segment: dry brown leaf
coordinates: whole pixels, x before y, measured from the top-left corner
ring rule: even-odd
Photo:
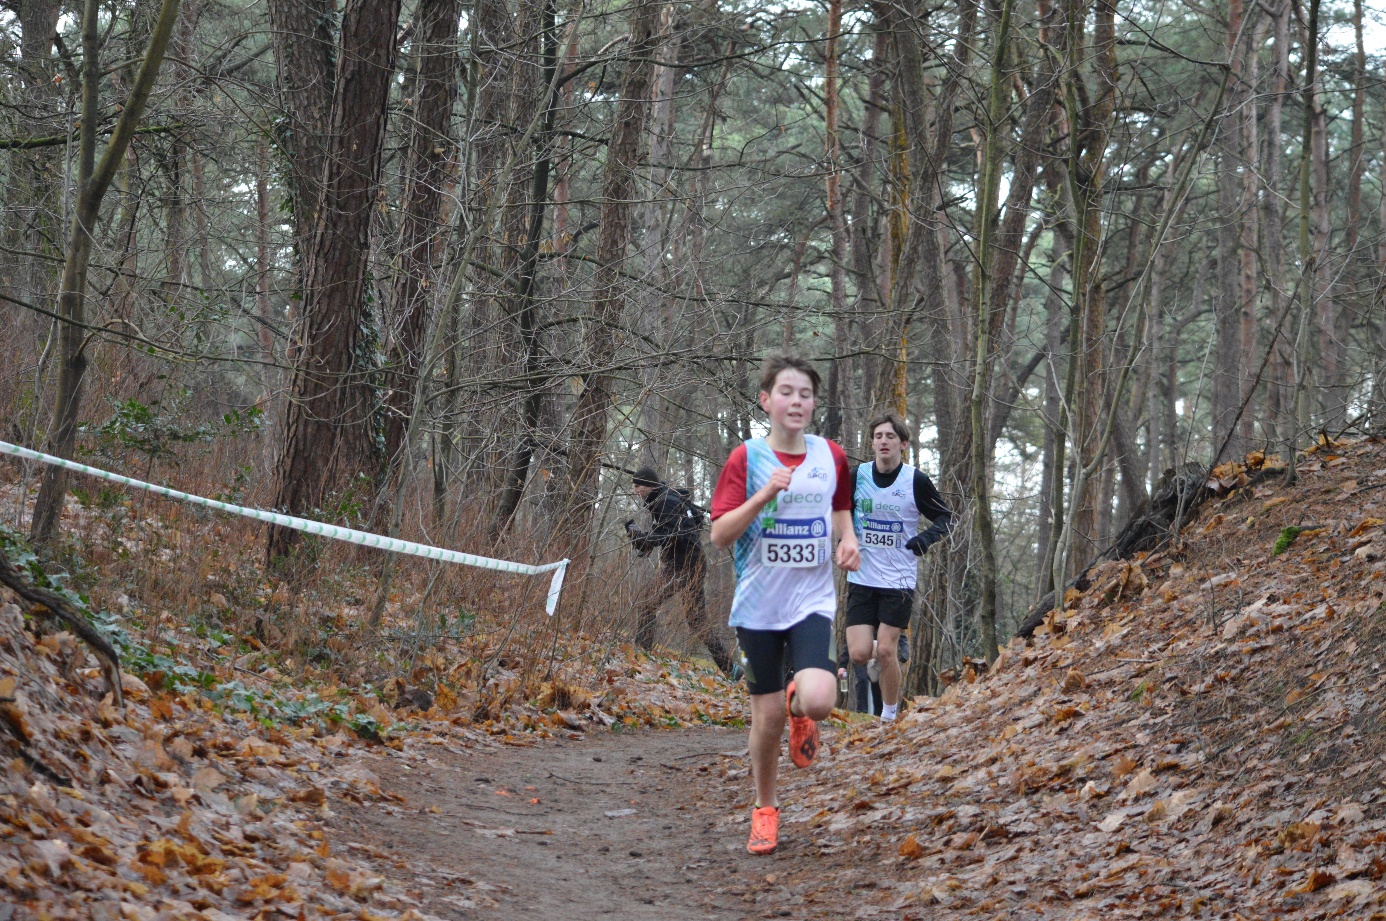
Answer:
[[[926,852],[924,847],[918,842],[915,836],[911,834],[903,841],[899,847],[899,855],[907,859],[916,860],[924,856]]]
[[[226,782],[226,777],[214,768],[207,766],[196,771],[192,779],[192,787],[201,792],[209,792]]]
[[[1365,517],[1348,535],[1349,539],[1357,537],[1367,530],[1377,528],[1386,523],[1386,519],[1371,517]]]
[[[320,787],[311,786],[306,788],[293,791],[288,795],[288,799],[292,802],[315,806],[319,806],[326,802],[326,794]]]
[[[1277,835],[1279,842],[1288,847],[1307,850],[1318,835],[1322,826],[1318,822],[1295,822],[1282,829]]]
[[[20,741],[27,743],[32,742],[34,737],[28,721],[28,710],[27,703],[22,697],[16,700],[0,702],[0,715]]]
[[[1327,870],[1320,868],[1316,868],[1309,871],[1303,883],[1291,891],[1298,893],[1310,893],[1315,892],[1337,882],[1337,877]]]
[[[1139,797],[1151,791],[1158,785],[1158,781],[1149,769],[1143,769],[1133,777],[1123,792],[1124,797],[1132,798]]]
[[[1076,706],[1060,706],[1055,708],[1050,714],[1051,720],[1055,723],[1063,723],[1076,717],[1082,713]]]

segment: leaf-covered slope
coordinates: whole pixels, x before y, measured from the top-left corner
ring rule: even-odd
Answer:
[[[1134,562],[1108,564],[1087,593],[1075,600],[1066,619],[1051,618],[1029,645],[1015,640],[988,675],[956,684],[940,699],[922,701],[893,728],[865,727],[838,737],[834,755],[812,773],[790,773],[783,835],[828,858],[775,867],[797,902],[841,905],[846,892],[852,917],[930,918],[1319,917],[1386,918],[1386,762],[1381,699],[1386,689],[1386,580],[1386,450],[1372,441],[1322,447],[1308,458],[1294,487],[1276,477],[1209,504],[1186,529],[1179,546]],[[1283,552],[1272,552],[1286,527],[1303,528]]]

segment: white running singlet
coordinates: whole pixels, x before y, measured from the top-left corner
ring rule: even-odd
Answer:
[[[872,471],[875,463],[864,463],[858,466],[854,492],[853,521],[861,552],[861,566],[857,572],[849,572],[847,578],[851,583],[878,588],[913,590],[917,582],[918,561],[913,552],[905,547],[906,542],[919,533],[920,509],[916,506],[914,491],[915,467],[902,463],[891,486],[882,489],[875,485]]]
[[[731,626],[759,630],[786,630],[814,613],[832,619],[837,605],[832,573],[832,506],[836,485],[836,468],[829,442],[820,436],[805,434],[806,455],[793,474],[789,487],[768,503],[733,546],[737,583],[729,621]],[[745,442],[747,464],[746,495],[748,499],[767,483],[775,470],[784,466],[762,437]]]

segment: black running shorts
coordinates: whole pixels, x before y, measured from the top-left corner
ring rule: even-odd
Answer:
[[[835,668],[829,654],[834,622],[828,617],[812,614],[786,630],[756,630],[736,627],[748,689],[751,695],[776,693],[785,690],[785,667],[788,662],[795,673],[809,667],[833,672]]]
[[[849,582],[846,605],[846,626],[870,625],[874,628],[882,624],[892,626],[904,631],[908,630],[912,612],[913,590],[888,589],[861,585]]]

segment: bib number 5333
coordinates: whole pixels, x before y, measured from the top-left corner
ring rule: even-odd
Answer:
[[[762,564],[771,567],[813,567],[821,564],[826,556],[826,541],[819,539],[765,539],[761,541],[762,555]]]

